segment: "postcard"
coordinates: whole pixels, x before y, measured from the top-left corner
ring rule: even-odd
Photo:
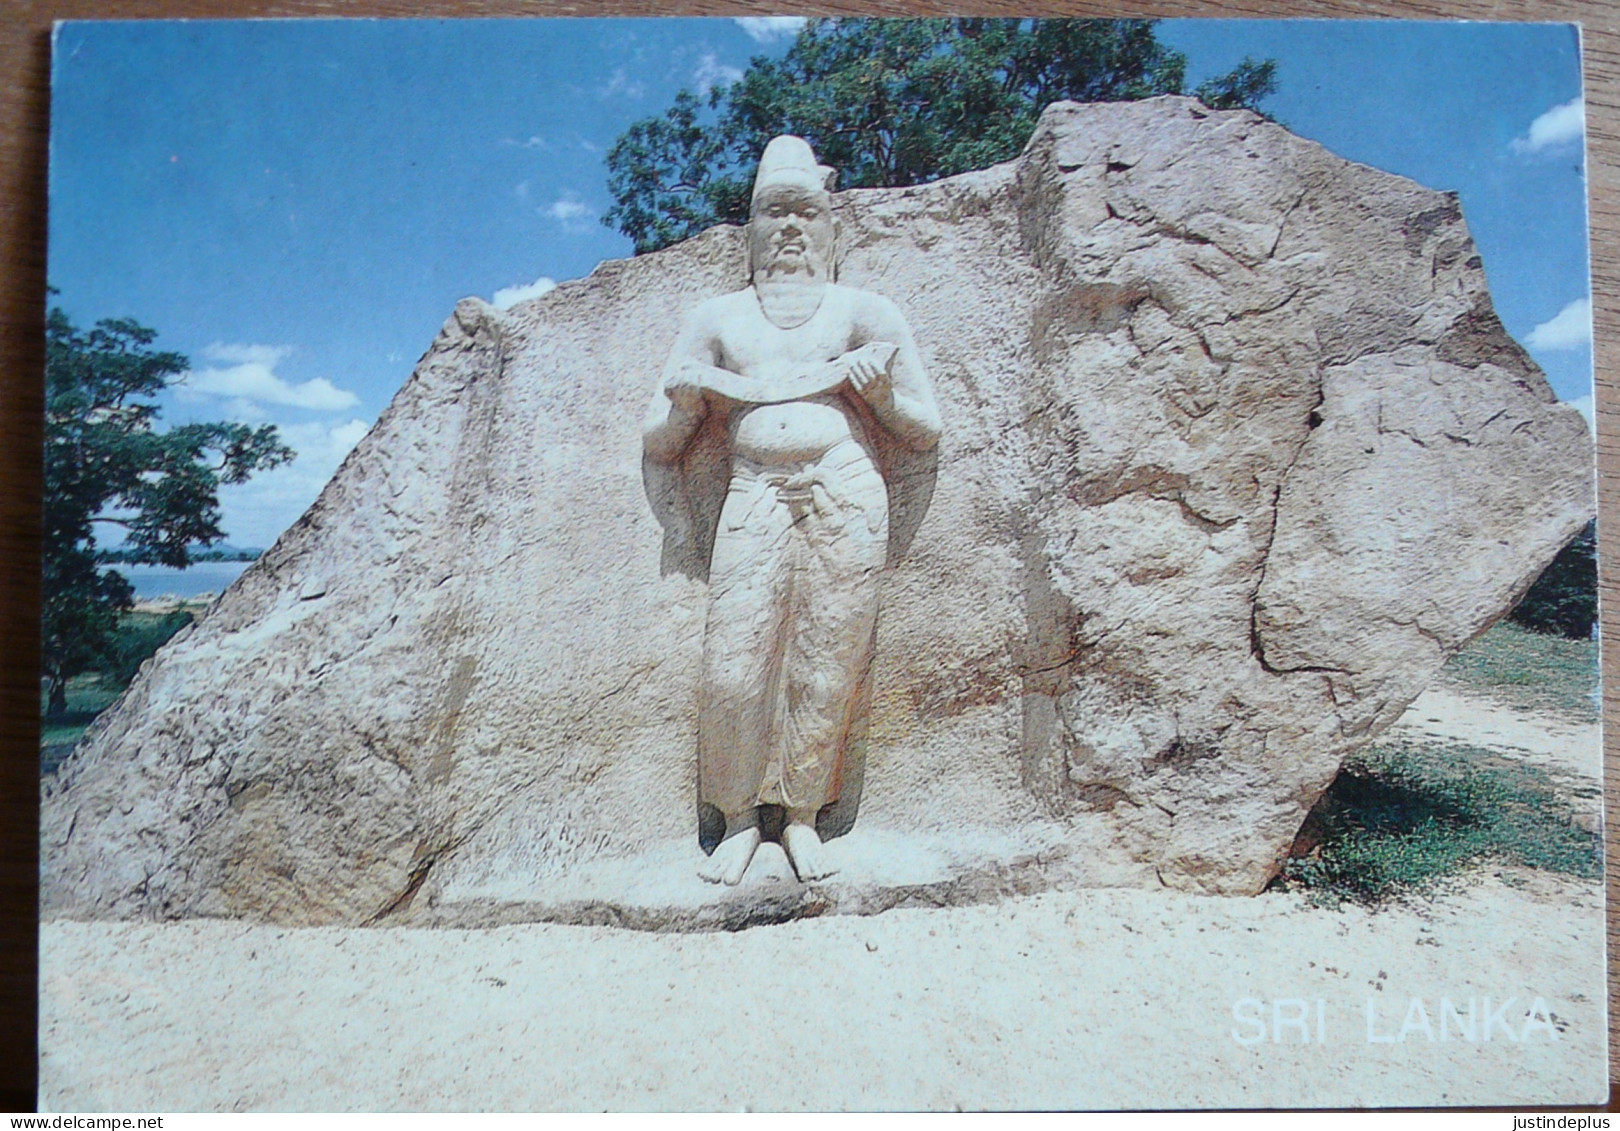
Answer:
[[[53,1111],[1095,1109],[1598,1104],[1608,1095],[1591,328],[1579,29],[1567,25],[1399,22],[789,18],[62,22],[53,46],[41,756],[40,1106]]]

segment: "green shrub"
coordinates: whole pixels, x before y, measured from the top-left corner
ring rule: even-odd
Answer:
[[[1590,522],[1556,556],[1509,615],[1513,621],[1535,631],[1584,640],[1592,636],[1598,615],[1596,542],[1594,522]]]
[[[121,687],[127,686],[133,679],[142,664],[192,620],[191,614],[183,609],[167,613],[153,613],[133,612],[122,616],[111,650],[111,658],[104,673],[109,680]]]

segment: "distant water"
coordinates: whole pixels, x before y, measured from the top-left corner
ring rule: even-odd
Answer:
[[[183,570],[160,566],[119,564],[113,567],[128,578],[133,586],[137,599],[149,599],[167,596],[187,598],[210,592],[218,594],[228,587],[253,562],[239,561],[208,561],[196,563]]]

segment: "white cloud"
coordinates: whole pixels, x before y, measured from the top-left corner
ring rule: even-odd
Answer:
[[[544,149],[549,148],[547,141],[541,135],[532,135],[526,139],[522,140],[510,137],[499,138],[499,144],[525,149]]]
[[[227,364],[257,364],[271,368],[294,352],[293,347],[255,344],[213,342],[199,351],[206,360]]]
[[[566,196],[555,201],[543,210],[544,214],[554,219],[565,222],[579,219],[588,215],[590,209],[583,203],[576,199]]]
[[[622,66],[613,71],[606,84],[598,89],[597,94],[602,99],[618,96],[630,99],[639,99],[644,92],[644,84],[630,79]]]
[[[1510,147],[1515,153],[1531,154],[1581,141],[1584,136],[1584,106],[1581,98],[1577,97],[1568,102],[1555,106],[1539,116],[1532,122],[1526,134],[1511,141]]]
[[[366,433],[371,425],[360,418],[337,422],[313,422],[279,426],[282,440],[299,454],[291,463],[269,471],[257,473],[244,484],[221,487],[220,494],[224,529],[230,542],[237,545],[267,547],[312,504],[345,457]]]
[[[740,80],[744,74],[740,69],[719,63],[716,55],[711,52],[703,55],[692,76],[693,81],[700,95],[708,95],[712,89],[718,86],[728,86]]]
[[[267,547],[311,505],[346,455],[367,432],[369,423],[348,413],[360,403],[358,396],[321,377],[294,384],[276,373],[278,366],[295,351],[290,346],[215,342],[197,352],[204,367],[189,371],[175,387],[178,397],[191,403],[203,402],[208,417],[276,425],[282,441],[298,454],[290,464],[254,474],[246,483],[221,487],[219,494],[226,537],[236,545]],[[288,408],[334,415],[312,421],[305,416],[288,424],[282,417]]]
[[[280,405],[322,411],[335,411],[356,406],[360,401],[353,393],[338,388],[325,378],[314,378],[294,386],[260,365],[249,364],[223,369],[192,370],[186,377],[186,383],[191,391],[219,397],[231,397],[254,403]]]
[[[733,19],[751,38],[760,43],[769,43],[796,35],[806,22],[806,17],[738,17]]]
[[[594,230],[595,210],[572,192],[566,192],[549,204],[537,209],[538,213],[559,225],[564,232],[574,235],[583,234]]]
[[[1592,339],[1591,313],[1591,303],[1589,299],[1578,299],[1567,304],[1552,318],[1535,326],[1526,337],[1524,345],[1533,350],[1554,350],[1573,349],[1589,345]]]
[[[184,400],[196,401],[209,396],[228,400],[238,415],[252,419],[263,418],[263,405],[276,405],[321,411],[339,411],[359,405],[356,394],[336,387],[323,376],[293,385],[275,373],[275,367],[292,352],[290,347],[253,344],[214,343],[201,350],[201,357],[218,365],[189,371],[177,384],[177,392]]]
[[[554,289],[556,284],[552,278],[542,276],[529,284],[503,288],[496,291],[493,296],[492,303],[497,309],[506,310],[519,303],[542,295]]]

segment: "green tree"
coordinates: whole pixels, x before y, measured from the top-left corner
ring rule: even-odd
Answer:
[[[45,449],[44,456],[42,669],[49,691],[48,718],[65,714],[67,680],[96,666],[116,664],[115,643],[120,615],[132,606],[133,593],[125,577],[103,567],[110,555],[97,548],[96,523],[113,523],[126,531],[120,560],[180,567],[190,564],[190,547],[221,541],[218,488],[246,480],[253,472],[283,464],[293,457],[273,426],[255,428],[232,422],[190,423],[158,431],[156,396],[190,364],[182,354],[152,350],[155,332],[127,319],[105,319],[85,333],[59,308],[52,307],[47,320]]]
[[[616,202],[602,220],[632,238],[638,255],[667,246],[723,222],[744,222],[757,158],[770,138],[785,132],[806,137],[823,161],[839,170],[841,187],[901,186],[928,181],[1012,159],[1023,149],[1044,107],[1054,101],[1130,100],[1183,91],[1187,59],[1157,41],[1152,20],[938,18],[917,20],[823,19],[809,20],[783,58],[755,57],[739,82],[711,90],[706,101],[683,89],[664,115],[635,122],[607,153],[609,187]],[[1214,108],[1253,107],[1275,89],[1275,62],[1246,59],[1237,69],[1199,86],[1193,93]]]

